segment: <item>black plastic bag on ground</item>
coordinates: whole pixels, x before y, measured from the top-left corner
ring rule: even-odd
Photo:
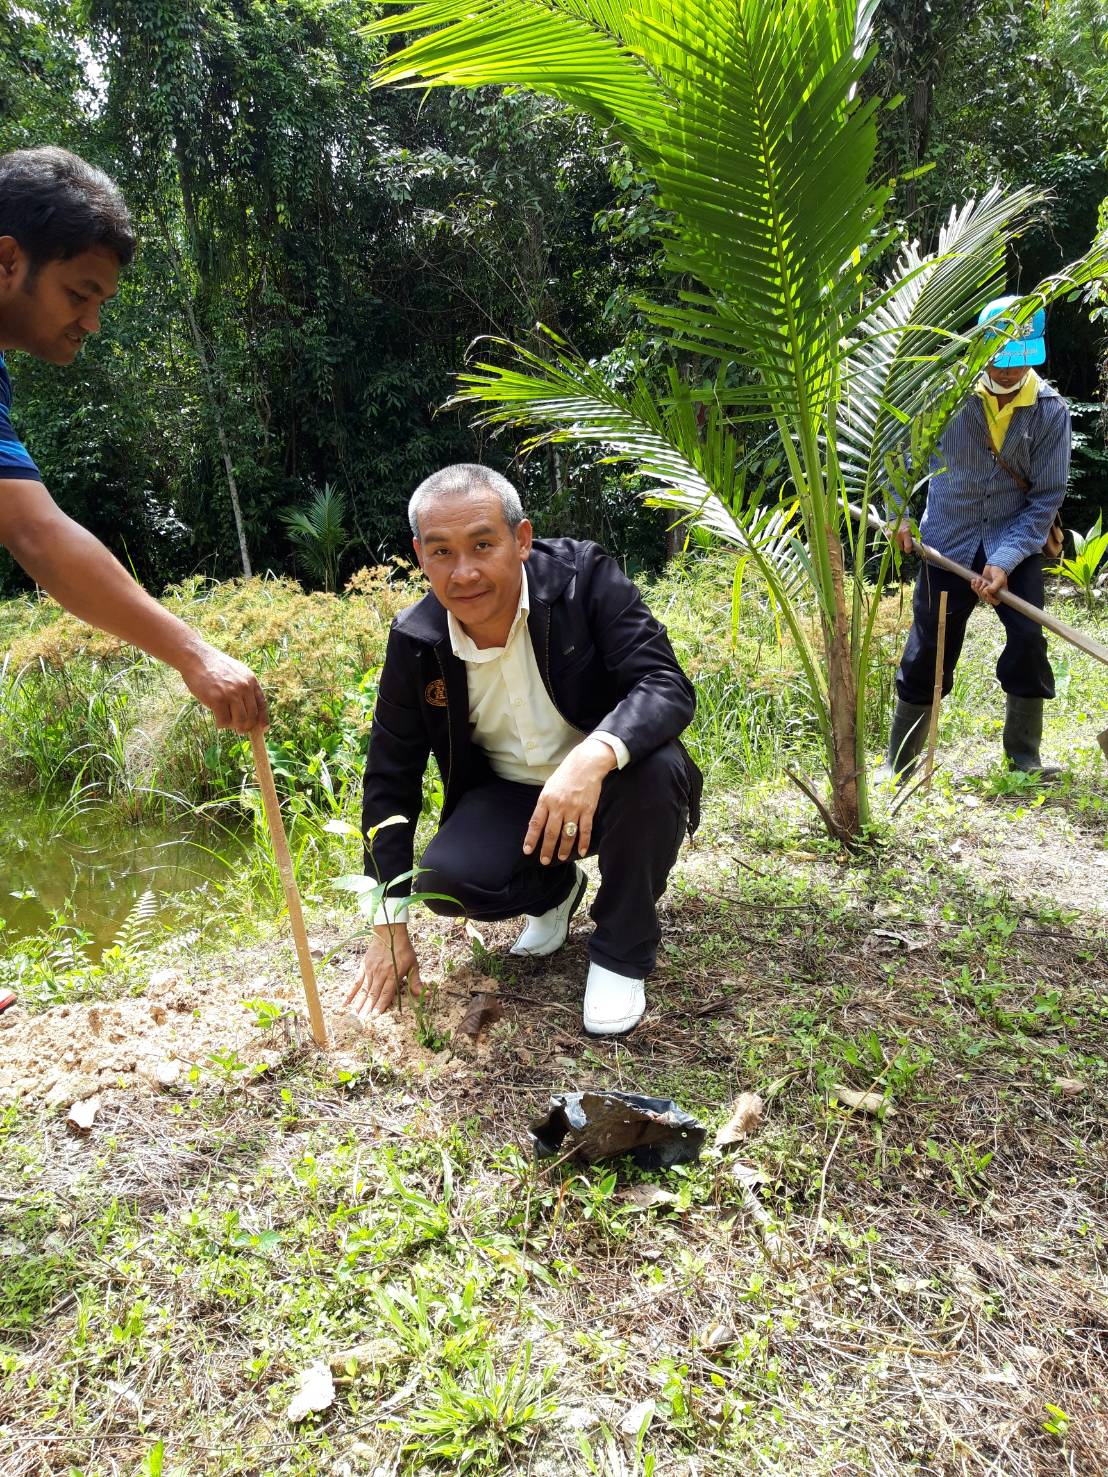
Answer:
[[[550,1098],[549,1113],[529,1126],[537,1158],[572,1153],[575,1158],[588,1164],[627,1153],[638,1167],[651,1171],[698,1159],[706,1134],[706,1128],[672,1101],[616,1091],[569,1093]]]

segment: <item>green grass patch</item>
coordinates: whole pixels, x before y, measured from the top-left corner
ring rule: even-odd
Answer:
[[[17,1474],[326,1477],[518,1472],[636,1477],[823,1474],[1096,1472],[1108,1455],[1105,1125],[1108,1120],[1108,951],[1098,879],[1108,790],[1091,733],[1107,721],[1098,674],[1074,659],[1050,715],[1047,746],[1067,771],[1054,785],[1011,783],[997,767],[1001,699],[995,685],[996,621],[977,615],[941,731],[943,770],[858,859],[844,860],[779,769],[813,753],[801,693],[752,596],[737,649],[731,642],[722,568],[707,561],[673,570],[649,592],[702,691],[692,742],[710,774],[705,823],[663,902],[663,949],[644,1024],[625,1042],[590,1041],[579,1033],[583,930],[555,962],[509,959],[510,925],[489,927],[480,950],[438,919],[414,925],[440,984],[417,1063],[368,1036],[322,1057],[297,1042],[272,990],[296,978],[280,923],[281,894],[249,795],[242,801],[249,858],[225,884],[197,894],[184,936],[148,919],[104,952],[64,917],[1,954],[25,1007],[70,1009],[143,991],[155,966],[185,960],[197,979],[234,972],[258,1042],[219,1042],[168,1092],[103,1089],[100,1118],[87,1138],[67,1131],[61,1115],[27,1099],[0,1118],[0,1470]],[[627,1162],[536,1164],[525,1131],[551,1093],[573,1085],[670,1095],[715,1131],[740,1091],[763,1097],[763,1120],[742,1144],[667,1173],[643,1174]],[[326,821],[354,814],[361,700],[341,713],[333,752],[306,726],[287,767],[291,834],[313,934],[354,932],[328,882],[358,862]],[[476,956],[504,993],[505,1017],[478,1052],[452,1041],[445,1017]],[[268,609],[276,622],[305,614],[290,591],[258,583],[208,597]],[[312,1364],[328,1367],[335,1398],[297,1423],[286,1412]],[[350,692],[362,656],[351,646],[333,689]],[[893,600],[885,636],[891,673],[903,624]],[[87,652],[66,660],[73,677],[114,659]],[[218,786],[241,778],[229,739]]]

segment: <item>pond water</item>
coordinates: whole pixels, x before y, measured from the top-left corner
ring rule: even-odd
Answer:
[[[207,881],[224,881],[244,850],[247,841],[226,828],[186,816],[173,820],[127,825],[105,811],[63,812],[60,806],[29,805],[18,796],[0,793],[0,916],[6,924],[0,938],[8,946],[49,926],[56,914],[89,933],[97,946],[108,947],[139,898],[151,891],[157,900],[160,921],[172,914],[183,895]]]

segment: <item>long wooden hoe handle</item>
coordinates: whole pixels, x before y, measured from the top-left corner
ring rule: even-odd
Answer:
[[[1086,634],[1074,628],[1005,589],[999,592],[999,600],[1103,663],[1108,664],[1108,648]],[[926,561],[970,581],[976,577],[973,571],[913,538],[913,550]],[[868,518],[869,525],[884,532],[886,524],[871,508]],[[850,504],[850,510],[857,519],[861,519],[861,510]]]
[[[283,884],[292,931],[308,1008],[313,1038],[320,1048],[327,1049],[329,1041],[304,922],[299,892],[295,878],[263,729],[257,728],[249,732],[257,777],[262,796],[276,860]]]

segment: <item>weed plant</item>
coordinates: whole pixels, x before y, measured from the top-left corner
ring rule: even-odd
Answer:
[[[195,806],[251,811],[252,765],[248,743],[232,733],[218,733],[172,672],[109,636],[90,630],[46,599],[23,599],[0,605],[0,784],[47,796],[109,803],[128,819]],[[413,569],[400,563],[357,573],[340,596],[304,592],[290,580],[263,578],[208,585],[197,578],[171,590],[164,603],[209,638],[256,668],[271,702],[270,744],[277,780],[326,816],[342,814],[359,781],[388,629],[395,614],[424,593]],[[694,552],[676,560],[644,591],[697,687],[698,706],[685,740],[708,777],[722,784],[773,778],[788,764],[813,769],[818,762],[818,732],[803,691],[793,646],[755,580],[748,577],[740,609],[734,608],[731,564],[718,554]],[[990,655],[999,644],[1000,626],[983,611],[975,617],[969,658],[959,666],[954,699],[943,706],[948,732],[981,732],[1000,711]],[[876,624],[870,744],[880,749],[910,609],[907,588],[892,587],[882,600]],[[1075,706],[1097,691],[1095,663],[1056,640],[1051,644],[1063,708],[1072,679],[1079,679]],[[1095,634],[1108,629],[1108,612],[1066,601],[1061,614]]]
[[[158,923],[158,901],[151,891],[139,898],[107,948],[97,949],[88,931],[69,921],[63,913],[55,913],[48,927],[10,946],[5,939],[5,921],[0,917],[0,988],[16,990],[23,1005],[33,1008],[84,999],[102,999],[125,992],[137,981],[136,968],[164,936],[164,928]]]
[[[131,819],[159,809],[230,800],[252,779],[249,743],[230,732],[216,733],[206,712],[191,700],[175,673],[106,634],[93,631],[45,599],[22,599],[0,608],[0,724],[0,783],[54,795],[92,788]],[[341,596],[305,593],[293,581],[263,578],[210,585],[196,578],[170,590],[163,603],[218,646],[241,658],[258,672],[271,704],[273,766],[280,775],[319,794],[335,786],[335,770],[355,769],[363,751],[376,691],[375,677],[392,617],[422,592],[410,580],[407,565],[359,571]]]
[[[92,631],[46,600],[24,599],[0,607],[0,783],[55,797],[67,794],[108,802],[129,820],[181,806],[250,805],[241,795],[253,783],[249,744],[231,733],[218,733],[173,673],[111,637]],[[341,595],[306,594],[291,581],[263,578],[213,585],[194,580],[171,590],[164,603],[210,639],[256,668],[269,697],[272,719],[270,746],[277,778],[327,812],[360,775],[388,628],[395,614],[423,593],[410,568],[399,566],[360,571]],[[799,669],[770,609],[751,587],[737,622],[731,604],[731,575],[725,559],[697,553],[677,561],[645,594],[667,626],[682,661],[698,686],[698,711],[686,740],[708,775],[765,777],[814,749],[816,730],[798,686]],[[895,631],[895,611],[884,625]]]

